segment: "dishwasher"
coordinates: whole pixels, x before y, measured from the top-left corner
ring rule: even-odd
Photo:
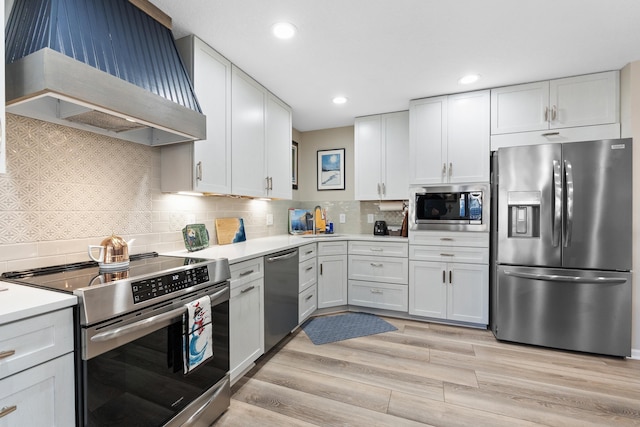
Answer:
[[[298,248],[270,254],[264,257],[265,275],[264,298],[264,337],[265,353],[273,347],[298,326],[299,267],[298,260]]]

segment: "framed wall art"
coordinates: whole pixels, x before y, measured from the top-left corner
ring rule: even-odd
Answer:
[[[345,148],[340,149],[324,150],[318,150],[317,155],[317,191],[328,190],[345,190]]]

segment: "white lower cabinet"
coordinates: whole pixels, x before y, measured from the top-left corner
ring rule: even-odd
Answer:
[[[348,263],[347,254],[347,241],[318,242],[318,279],[317,284],[318,304],[318,308],[326,308],[344,305],[348,304],[347,296],[348,284],[347,267]]]
[[[317,284],[315,283],[304,291],[299,294],[299,302],[298,306],[299,310],[299,323],[302,323],[318,308],[317,303]]]
[[[253,366],[255,361],[264,353],[264,271],[263,257],[238,263],[230,266],[231,274],[231,290],[229,312],[230,333],[229,337],[230,355],[230,374],[232,384]]]
[[[350,305],[397,311],[407,312],[408,308],[408,288],[406,284],[402,285],[387,283],[372,282],[355,280],[349,280],[348,285],[348,301]]]
[[[316,242],[299,247],[299,280],[298,323],[301,324],[317,309],[318,298],[317,297],[317,249]]]
[[[73,322],[72,309],[69,308],[6,324],[0,326],[0,408],[0,426],[71,426],[75,424],[75,391],[73,345]]]

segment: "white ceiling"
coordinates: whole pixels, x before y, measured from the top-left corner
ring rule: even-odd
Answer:
[[[195,34],[265,86],[293,108],[293,125],[297,130],[304,131],[352,125],[354,117],[407,109],[410,99],[623,68],[627,63],[640,59],[640,0],[281,0],[150,0],[173,19],[174,37]],[[298,27],[297,38],[287,41],[276,40],[270,33],[271,24],[282,20],[291,22]],[[476,84],[465,86],[457,84],[459,77],[472,72],[483,76]],[[330,100],[339,94],[350,98],[347,104],[337,107]]]

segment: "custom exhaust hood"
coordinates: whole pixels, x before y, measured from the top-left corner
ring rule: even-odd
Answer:
[[[191,83],[180,58],[170,29],[161,24],[128,0],[16,0],[6,26],[6,59],[5,76],[7,112],[60,124],[129,141],[153,146],[202,139],[206,137],[206,124]]]

